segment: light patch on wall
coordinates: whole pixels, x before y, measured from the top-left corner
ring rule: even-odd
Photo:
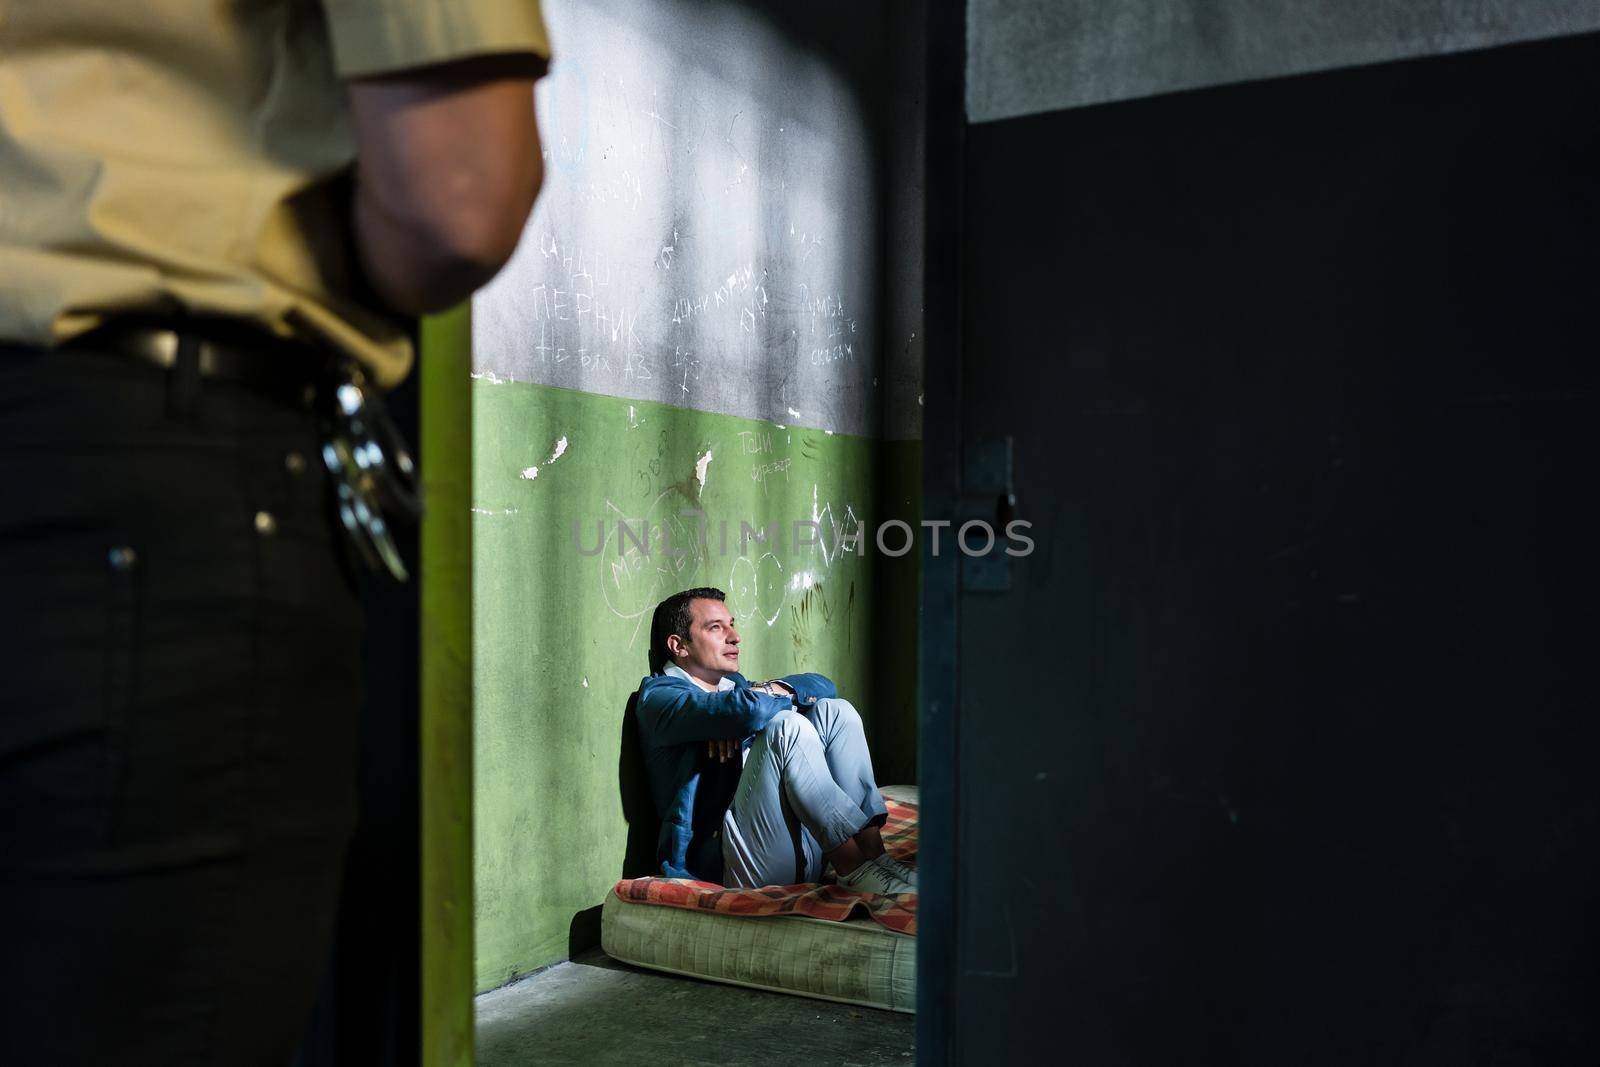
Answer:
[[[813,571],[797,571],[790,579],[789,586],[791,591],[809,590],[817,584],[818,580]]]
[[[846,71],[785,30],[782,20],[733,2],[550,0],[543,12],[562,53],[534,94],[548,161],[543,190],[513,261],[473,298],[473,368],[540,384],[749,418],[772,418],[789,402],[757,368],[781,366],[791,396],[805,396],[814,409],[804,417],[841,432],[870,435],[878,415],[867,386],[877,369],[866,339],[877,336],[879,155],[874,105],[850,90]]]
[[[695,464],[695,476],[698,487],[703,490],[706,483],[707,468],[713,457],[712,449],[707,449],[705,453],[698,458]]]
[[[547,467],[553,464],[568,450],[568,438],[563,435],[554,445],[551,454],[546,461],[545,466]],[[540,473],[540,466],[534,465],[523,469],[519,475],[521,479],[531,481],[536,479]]]

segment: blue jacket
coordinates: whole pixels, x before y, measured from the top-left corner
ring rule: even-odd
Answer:
[[[805,707],[838,694],[831,680],[816,674],[798,674],[780,679],[796,693],[795,699],[750,691],[750,681],[736,672],[725,677],[716,693],[702,690],[678,666],[669,663],[663,672],[642,679],[635,710],[652,795],[661,824],[656,847],[660,872],[666,876],[722,882],[720,826],[738,785],[741,763],[737,760],[720,763],[706,753],[708,740],[740,740],[746,745],[777,714],[794,706]]]

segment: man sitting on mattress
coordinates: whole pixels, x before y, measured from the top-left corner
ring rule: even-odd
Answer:
[[[739,673],[740,637],[721,590],[701,587],[677,593],[658,605],[653,619],[650,652],[651,675],[642,680],[635,708],[653,797],[661,823],[656,855],[663,875],[744,887],[819,882],[825,860],[832,864],[842,888],[885,895],[916,892],[916,870],[886,855],[880,833],[887,811],[875,782],[859,713],[819,674],[800,674],[753,684]]]

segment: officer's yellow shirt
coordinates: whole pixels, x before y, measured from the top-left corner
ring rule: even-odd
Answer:
[[[320,339],[356,356],[386,385],[402,379],[413,357],[400,324],[357,300],[346,176],[354,154],[341,78],[396,71],[483,53],[550,52],[537,0],[0,0],[0,339],[53,344],[94,327],[115,313],[184,310],[252,319],[279,335]]]

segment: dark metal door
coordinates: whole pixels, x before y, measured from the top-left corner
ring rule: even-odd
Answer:
[[[1128,1063],[1577,1062],[1593,1051],[1595,839],[1600,809],[1587,767],[1599,740],[1591,675],[1600,531],[1593,497],[1600,295],[1600,39],[1583,38],[1209,90],[971,126],[958,133],[930,123],[927,515],[955,521],[996,494],[993,442],[1012,441],[1010,487],[1036,546],[999,584],[925,551],[923,1062]],[[960,245],[937,219],[939,199],[960,205]],[[960,177],[939,185],[940,151],[961,158]]]

